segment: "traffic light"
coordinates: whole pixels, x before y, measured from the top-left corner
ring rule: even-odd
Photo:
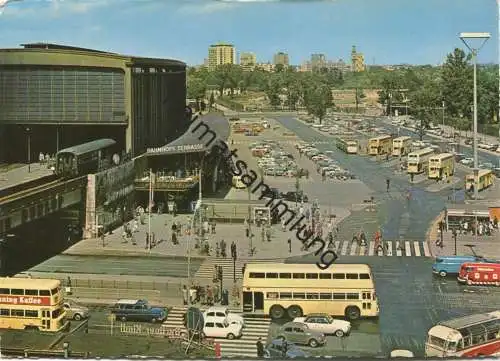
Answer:
[[[222,266],[219,266],[218,269],[218,278],[219,280],[223,280],[223,270]]]

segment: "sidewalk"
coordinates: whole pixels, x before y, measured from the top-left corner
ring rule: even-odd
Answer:
[[[40,178],[54,174],[52,170],[47,168],[47,164],[42,164],[38,163],[32,163],[30,166],[26,165],[12,169],[6,172],[0,172],[0,190],[6,189],[11,187],[15,185],[25,183]],[[28,172],[28,168],[30,168],[30,172]]]

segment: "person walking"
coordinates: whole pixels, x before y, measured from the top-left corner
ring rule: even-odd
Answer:
[[[388,177],[386,180],[386,191],[389,192],[390,188],[390,180]]]
[[[290,254],[292,251],[292,242],[290,238],[289,238],[287,242],[288,242],[288,246],[289,252]]]
[[[264,357],[264,347],[261,336],[259,337],[256,343],[257,353],[257,357],[261,358]]]
[[[182,293],[183,299],[183,304],[186,305],[188,304],[188,293],[187,286],[185,285],[183,285]]]

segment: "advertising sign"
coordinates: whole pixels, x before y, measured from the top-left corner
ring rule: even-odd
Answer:
[[[50,306],[50,297],[25,296],[19,296],[12,295],[8,296],[0,296],[0,304],[19,305],[33,305]]]

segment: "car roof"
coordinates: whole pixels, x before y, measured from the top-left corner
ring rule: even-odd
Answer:
[[[135,299],[121,299],[117,301],[117,304],[128,304],[133,305],[139,303],[143,303],[147,302],[145,300]]]
[[[307,315],[306,318],[313,317],[331,317],[328,314],[324,313],[311,313]]]
[[[227,307],[221,306],[212,306],[208,308],[205,312],[214,311],[221,311],[225,312],[229,309]]]

